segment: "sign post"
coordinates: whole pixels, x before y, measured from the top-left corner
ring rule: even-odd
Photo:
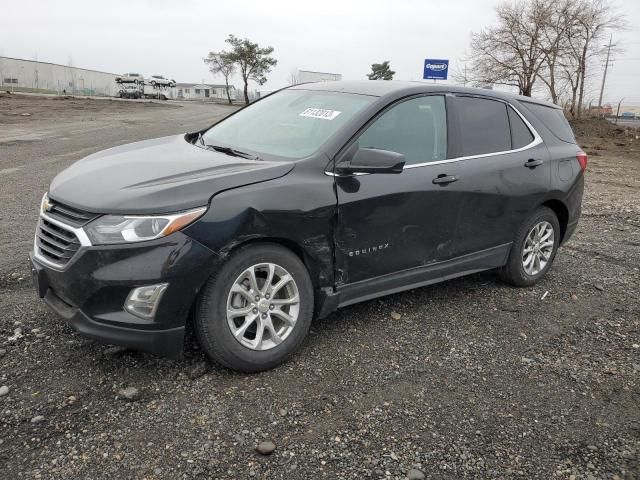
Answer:
[[[449,59],[425,59],[424,62],[423,79],[443,80],[447,80],[448,73]]]

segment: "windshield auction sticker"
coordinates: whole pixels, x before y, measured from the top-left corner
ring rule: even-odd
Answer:
[[[338,116],[342,112],[338,111],[316,108],[308,108],[302,112],[299,116],[305,117],[316,118],[328,120],[332,120]]]

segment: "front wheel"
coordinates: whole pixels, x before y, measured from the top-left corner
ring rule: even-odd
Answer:
[[[307,334],[312,320],[314,299],[312,284],[307,271],[301,260],[289,250],[274,244],[260,244],[242,248],[232,255],[217,273],[209,279],[200,296],[195,318],[196,332],[200,344],[211,359],[225,367],[244,372],[255,372],[269,369],[281,364],[299,348]]]
[[[516,286],[524,287],[533,285],[539,281],[550,268],[556,255],[560,240],[560,228],[558,219],[554,212],[547,207],[540,207],[523,223],[516,235],[507,264],[500,269],[500,275],[503,280]]]

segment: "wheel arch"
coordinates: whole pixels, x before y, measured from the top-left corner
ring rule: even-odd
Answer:
[[[295,241],[282,237],[266,236],[247,239],[234,245],[226,251],[227,255],[231,255],[241,248],[253,245],[268,244],[275,244],[283,247],[295,254],[302,262],[308,272],[314,289],[321,288],[323,286],[322,270],[319,266],[320,259],[308,252],[305,248]]]
[[[549,208],[553,211],[558,219],[560,226],[560,243],[564,240],[565,235],[567,231],[569,216],[569,211],[566,205],[561,201],[557,199],[552,199],[544,202],[540,205]]]

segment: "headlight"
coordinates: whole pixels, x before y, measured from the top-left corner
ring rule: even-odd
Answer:
[[[51,204],[48,197],[48,193],[45,193],[42,198],[40,208],[40,213],[47,213],[50,208],[51,208]]]
[[[128,216],[106,215],[98,218],[90,223],[84,228],[92,244],[114,244],[145,241],[163,237],[182,229],[193,222],[204,214],[207,208],[203,207],[173,214],[146,216]]]

